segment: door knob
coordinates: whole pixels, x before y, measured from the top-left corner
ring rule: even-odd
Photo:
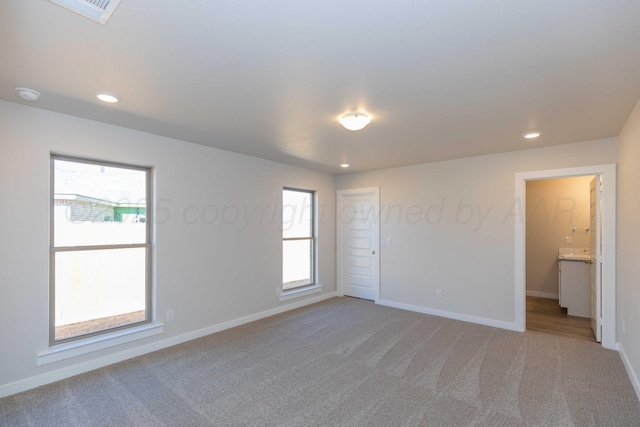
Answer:
[[[371,252],[373,253],[371,254],[375,254],[375,250]]]

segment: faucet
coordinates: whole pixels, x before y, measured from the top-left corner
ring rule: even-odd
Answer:
[[[583,248],[583,253],[590,252],[590,248],[585,248],[584,250]]]

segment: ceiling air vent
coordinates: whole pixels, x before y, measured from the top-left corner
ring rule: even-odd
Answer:
[[[121,0],[49,0],[52,2],[68,9],[88,18],[104,25],[117,7],[120,4]]]

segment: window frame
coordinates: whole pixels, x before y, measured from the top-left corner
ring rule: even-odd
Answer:
[[[142,325],[151,324],[153,320],[152,265],[153,208],[152,168],[117,162],[78,157],[51,153],[50,160],[49,235],[50,240],[49,249],[49,346],[52,347],[78,341],[132,328],[138,328]],[[55,164],[56,160],[78,163],[140,171],[145,173],[145,243],[108,244],[73,246],[55,246]],[[56,307],[56,273],[55,268],[56,254],[64,252],[76,252],[106,250],[129,249],[145,248],[145,319],[140,321],[64,338],[56,339],[55,311]]]
[[[297,286],[285,288],[283,282],[281,286],[283,294],[297,292],[317,286],[316,273],[316,255],[317,251],[316,226],[316,191],[291,187],[283,187],[283,191],[290,191],[309,194],[310,196],[310,223],[311,227],[310,232],[310,237],[284,237],[284,209],[282,211],[281,222],[281,226],[283,230],[282,243],[283,246],[285,241],[310,241],[310,279],[309,283],[303,284]],[[283,261],[282,263],[283,269],[281,273],[282,277],[284,273],[284,250],[282,250]],[[281,207],[284,208],[282,203]]]

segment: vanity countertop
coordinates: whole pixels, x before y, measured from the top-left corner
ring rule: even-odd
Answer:
[[[580,261],[590,263],[594,262],[588,248],[559,248],[558,260],[563,261]]]
[[[591,262],[592,258],[590,254],[563,254],[558,256],[558,260],[572,261],[576,261]]]

